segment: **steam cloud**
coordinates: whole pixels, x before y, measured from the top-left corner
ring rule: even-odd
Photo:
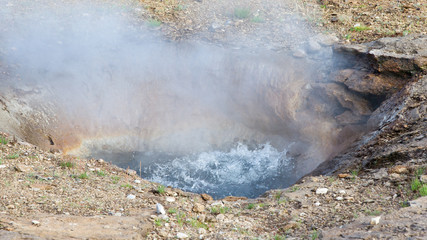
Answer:
[[[334,133],[334,125],[307,108],[310,83],[316,79],[316,65],[303,59],[298,60],[281,53],[267,52],[257,49],[233,50],[196,42],[173,43],[158,39],[133,19],[127,10],[95,4],[90,6],[64,2],[49,7],[38,2],[31,4],[32,11],[21,15],[18,9],[30,3],[24,1],[11,5],[1,0],[2,7],[0,20],[8,25],[1,34],[1,61],[12,67],[16,75],[10,83],[13,87],[24,91],[37,90],[29,104],[36,108],[39,103],[55,113],[49,123],[43,123],[54,144],[70,153],[88,155],[99,150],[117,151],[162,152],[181,154],[227,149],[239,142],[262,144],[268,142],[281,151],[291,145],[296,147],[300,153],[308,153],[313,162],[310,166],[311,170],[327,156],[327,150],[321,150],[328,145]]]

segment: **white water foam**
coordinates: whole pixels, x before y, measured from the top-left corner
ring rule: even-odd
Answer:
[[[231,195],[238,196],[257,197],[269,189],[276,188],[286,187],[292,184],[296,180],[293,171],[293,165],[291,160],[286,156],[287,150],[280,151],[274,148],[268,143],[261,145],[257,148],[251,149],[246,145],[239,143],[237,146],[226,152],[220,151],[213,151],[187,156],[176,158],[166,163],[152,162],[153,163],[145,166],[142,174],[144,178],[169,186],[180,188],[187,191],[210,194],[216,198],[219,198]],[[142,162],[144,166],[144,160]]]

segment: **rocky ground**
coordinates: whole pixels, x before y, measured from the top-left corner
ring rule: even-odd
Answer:
[[[348,46],[336,51],[357,55],[375,65],[373,71],[362,65],[339,73],[336,80],[359,94],[387,98],[367,121],[374,130],[343,154],[325,163],[315,171],[316,176],[307,176],[288,189],[272,190],[257,199],[248,199],[236,197],[214,200],[208,195],[189,193],[143,180],[132,170],[121,169],[100,159],[85,159],[44,151],[35,146],[15,139],[13,135],[1,133],[0,141],[0,239],[172,239],[176,238],[231,239],[427,239],[427,197],[420,197],[427,195],[426,104],[425,52],[411,53],[389,51],[388,54],[371,54],[373,50],[399,44],[383,40],[373,44]],[[271,0],[239,2],[219,1],[143,1],[143,7],[134,10],[152,32],[176,40],[190,39],[242,47],[255,46],[277,50],[299,48],[294,44],[305,40],[308,33],[330,31],[342,42],[365,42],[385,36],[395,36],[426,32],[426,1],[401,1],[394,5],[389,1],[378,1],[374,4],[367,1],[321,1],[280,2]],[[383,81],[380,85],[355,84],[354,78]],[[385,82],[393,85],[388,88],[377,88]],[[397,77],[406,81],[402,84],[394,81]],[[412,42],[422,38],[413,37]]]

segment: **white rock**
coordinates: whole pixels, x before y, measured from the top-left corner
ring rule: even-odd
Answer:
[[[183,239],[188,238],[188,235],[184,233],[178,232],[176,236],[178,239]]]
[[[32,223],[33,225],[40,226],[40,222],[36,220],[33,220]]]
[[[131,199],[131,200],[136,198],[136,196],[132,194],[129,194],[127,197],[127,199]]]
[[[157,203],[156,206],[156,211],[157,213],[165,215],[166,213],[166,212],[163,206],[159,203]]]
[[[344,190],[339,190],[339,194],[346,194],[346,191]]]
[[[328,189],[326,188],[319,188],[316,190],[316,194],[321,195],[322,194],[326,194],[328,191]]]
[[[202,235],[207,233],[206,229],[202,228],[199,228],[198,230],[198,234]]]
[[[137,184],[141,183],[141,181],[137,179],[133,181],[135,182],[133,183],[137,183]]]
[[[314,205],[316,206],[320,206],[321,205],[320,202],[317,201],[317,203],[316,201]]]
[[[121,217],[122,215],[122,213],[118,212],[113,214],[115,215],[113,216]]]
[[[377,225],[379,222],[381,218],[381,216],[379,216],[377,217],[371,218],[371,220],[370,224],[373,225]]]
[[[169,202],[175,202],[175,198],[173,197],[166,197],[166,201]]]
[[[427,175],[421,175],[420,177],[420,181],[424,183],[427,183]]]
[[[342,201],[343,199],[344,198],[340,196],[335,199],[338,201]]]
[[[8,166],[6,165],[0,165],[0,169],[5,168]]]

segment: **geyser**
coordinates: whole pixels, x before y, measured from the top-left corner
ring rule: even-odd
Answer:
[[[269,189],[289,186],[315,167],[337,149],[336,140],[341,131],[332,118],[346,109],[334,108],[336,100],[318,98],[316,84],[329,80],[318,70],[330,67],[331,62],[320,54],[316,55],[317,59],[295,58],[285,52],[278,53],[263,49],[227,48],[191,41],[183,43],[169,42],[154,37],[129,17],[126,10],[95,5],[90,8],[74,3],[62,8],[44,8],[24,16],[14,16],[12,7],[0,19],[10,24],[10,29],[5,29],[1,40],[1,60],[3,67],[1,95],[10,103],[9,110],[22,123],[15,126],[16,134],[40,146],[58,148],[68,153],[89,157],[101,157],[122,167],[141,168],[141,176],[164,184],[198,192],[207,192],[217,197],[228,195],[242,195],[254,197]]]

